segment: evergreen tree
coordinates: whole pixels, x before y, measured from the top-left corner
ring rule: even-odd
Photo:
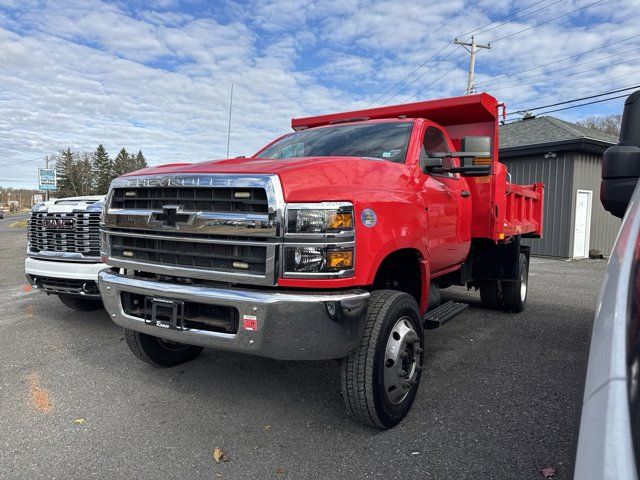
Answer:
[[[74,185],[74,178],[73,174],[76,157],[74,151],[73,153],[68,147],[66,150],[62,150],[57,156],[56,161],[56,171],[58,191],[57,191],[56,196],[60,198],[77,195],[77,189]]]
[[[135,158],[135,169],[137,170],[145,168],[149,167],[144,156],[141,151],[140,149]]]
[[[125,174],[133,170],[132,165],[132,158],[129,154],[124,147],[119,151],[113,162],[113,168],[114,178]]]
[[[100,144],[92,155],[93,185],[93,194],[106,194],[112,179],[115,178],[113,161],[110,158],[102,144]]]

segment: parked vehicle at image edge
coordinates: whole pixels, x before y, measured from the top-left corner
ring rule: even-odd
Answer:
[[[76,310],[95,310],[103,307],[97,284],[98,272],[106,266],[100,261],[100,238],[99,225],[104,196],[84,196],[47,201],[34,205],[29,215],[28,224],[28,240],[27,257],[25,261],[25,272],[28,280],[32,286],[49,294],[57,295],[64,304]]]
[[[467,96],[292,120],[294,132],[278,139],[252,157],[150,168],[121,177],[112,183],[103,211],[102,248],[109,268],[98,275],[105,306],[114,321],[125,328],[125,339],[136,357],[155,365],[168,367],[192,360],[206,347],[290,360],[341,359],[342,393],[351,415],[367,424],[390,429],[406,415],[414,399],[423,368],[423,321],[435,327],[465,306],[452,302],[439,307],[439,290],[455,284],[479,288],[484,306],[518,312],[525,308],[530,251],[520,239],[542,235],[543,184],[520,186],[507,182],[506,167],[498,162],[498,101],[486,94]]]
[[[637,181],[640,176],[640,91],[635,91],[625,102],[619,144],[608,149],[604,155],[602,167],[601,199],[603,206],[615,216],[624,218],[607,270],[599,298],[592,334],[576,457],[575,480],[591,479],[632,480],[638,479],[638,463],[640,451],[640,188]]]

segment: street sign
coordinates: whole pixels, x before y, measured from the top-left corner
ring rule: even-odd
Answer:
[[[57,190],[57,185],[56,170],[51,168],[38,168],[39,190]]]

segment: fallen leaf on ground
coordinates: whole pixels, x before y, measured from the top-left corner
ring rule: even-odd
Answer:
[[[74,424],[81,424],[79,425],[86,423],[86,419],[82,418],[77,418],[79,419],[74,420]]]
[[[229,458],[227,454],[221,449],[217,447],[216,447],[213,452],[213,457],[216,463],[225,462],[227,462]]]
[[[542,467],[539,472],[542,476],[546,478],[550,478],[556,475],[556,471],[554,467]]]
[[[283,474],[285,472],[284,468],[277,468],[275,472],[277,474]]]
[[[266,432],[270,431],[271,427],[271,425],[265,425],[264,427],[264,431]]]
[[[32,285],[30,284],[26,284],[23,288],[23,289],[25,293],[29,293],[32,289]]]

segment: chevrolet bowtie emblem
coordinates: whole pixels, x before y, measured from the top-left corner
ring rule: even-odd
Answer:
[[[163,212],[154,214],[154,219],[162,224],[162,226],[171,227],[175,228],[177,223],[187,223],[192,215],[190,213],[181,213],[181,206],[173,205],[167,205],[163,207]]]

